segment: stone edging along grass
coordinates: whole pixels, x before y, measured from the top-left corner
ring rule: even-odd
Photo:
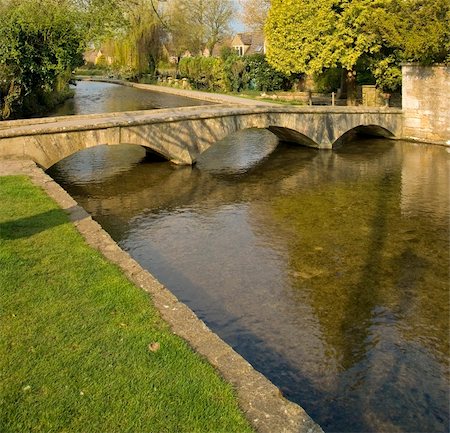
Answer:
[[[254,428],[261,433],[323,433],[322,429],[316,424],[311,419],[301,407],[285,399],[277,388],[207,327],[186,305],[182,303],[167,289],[117,245],[114,241],[69,194],[31,161],[9,160],[0,162],[0,176],[20,174],[28,176],[34,184],[42,188],[68,215],[71,221],[90,246],[101,252],[108,260],[120,267],[129,280],[148,293],[163,319],[170,325],[173,332],[187,341],[195,351],[207,359],[235,389],[238,397],[239,405]]]

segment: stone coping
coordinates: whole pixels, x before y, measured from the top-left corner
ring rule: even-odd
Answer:
[[[256,431],[262,433],[323,433],[322,429],[312,420],[300,406],[285,399],[279,389],[275,386],[214,333],[199,319],[191,309],[181,302],[166,288],[117,245],[114,241],[68,193],[31,160],[12,160],[0,160],[0,176],[11,175],[27,175],[34,184],[40,187],[68,214],[69,218],[89,245],[99,251],[111,262],[117,265],[130,281],[147,292],[164,320],[169,323],[173,332],[187,341],[194,350],[209,361],[218,371],[226,381],[232,384],[237,394],[239,405]]]

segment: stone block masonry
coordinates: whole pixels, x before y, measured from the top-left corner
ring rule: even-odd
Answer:
[[[281,139],[321,149],[331,149],[351,133],[356,132],[389,137],[400,137],[402,132],[402,118],[403,114],[401,110],[374,107],[314,107],[211,105],[206,108],[202,107],[186,107],[180,108],[105,114],[72,116],[42,119],[33,119],[0,123],[0,157],[31,159],[46,169],[62,159],[80,150],[97,145],[135,144],[146,147],[177,164],[193,164],[199,155],[220,140],[237,131],[250,128],[267,128]]]
[[[450,145],[450,67],[443,65],[424,66],[412,64],[402,66],[402,73],[403,77],[402,94],[404,119],[403,128],[403,137],[438,144]]]

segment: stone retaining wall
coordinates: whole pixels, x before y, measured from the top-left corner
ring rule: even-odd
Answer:
[[[403,78],[402,93],[404,117],[403,136],[406,138],[440,144],[450,145],[450,67],[444,65],[424,66],[411,64],[409,65],[404,65],[402,69]]]

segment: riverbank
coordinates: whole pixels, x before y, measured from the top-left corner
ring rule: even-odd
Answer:
[[[87,246],[61,210],[38,188],[22,177],[2,177],[2,196],[0,240],[4,265],[1,270],[3,315],[2,376],[4,431],[47,431],[52,428],[58,431],[79,431],[88,426],[89,431],[144,431],[145,426],[152,425],[152,431],[183,432],[240,432],[251,431],[234,398],[232,390],[201,357],[205,357],[236,390],[240,406],[255,429],[262,432],[271,432],[279,428],[286,432],[321,432],[300,407],[283,399],[276,388],[206,327],[191,311],[117,246],[71,197],[31,162],[15,161],[0,161],[0,176],[18,173],[28,176],[61,206],[91,247]],[[159,313],[149,303],[148,297],[137,286],[148,292]],[[109,263],[92,246],[121,269]],[[172,334],[180,335],[187,343]]]
[[[14,111],[9,113],[3,121],[0,111],[0,122],[33,118],[38,118],[47,114],[66,101],[73,98],[76,92],[67,85],[66,87],[59,91],[43,92],[36,94],[31,94],[24,98],[22,105]],[[9,112],[6,110],[4,114]]]
[[[146,84],[111,78],[96,76],[81,76],[75,76],[75,80],[86,81],[93,81],[110,83],[133,87],[139,89],[148,90],[158,92],[162,92],[173,95],[217,103],[259,106],[278,106],[278,104],[272,102],[259,100],[248,97],[244,97],[233,95],[229,95],[193,90],[184,89],[166,86],[151,84]]]

